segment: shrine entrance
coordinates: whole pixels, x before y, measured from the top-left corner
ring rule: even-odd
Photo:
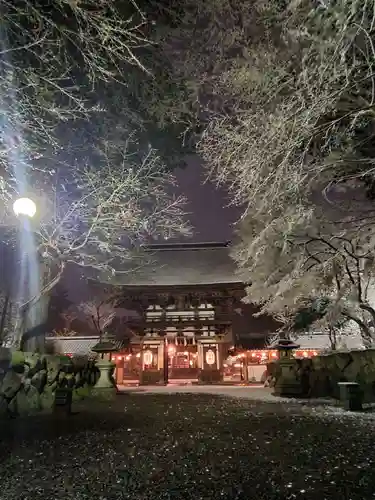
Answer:
[[[179,381],[183,380],[190,381],[198,379],[198,360],[197,345],[179,345],[166,343],[166,364],[168,369],[166,374],[167,376],[167,382],[171,383],[174,381]]]
[[[141,385],[175,384],[194,383],[219,383],[223,377],[223,365],[224,353],[227,349],[227,344],[219,337],[201,337],[189,344],[184,339],[184,343],[179,343],[177,339],[172,340],[166,337],[155,336],[154,338],[144,338],[141,345],[134,349],[134,354],[121,355],[116,357],[117,362],[116,378],[118,384],[136,382],[136,377]]]

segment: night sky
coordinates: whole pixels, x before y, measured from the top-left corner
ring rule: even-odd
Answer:
[[[206,175],[203,167],[197,158],[192,156],[189,160],[186,168],[175,171],[175,174],[179,184],[175,194],[184,194],[188,199],[188,203],[186,209],[190,223],[193,227],[193,236],[187,242],[221,242],[231,240],[233,232],[233,225],[240,215],[239,209],[228,205],[230,200],[227,192],[222,188],[218,189],[215,184],[209,181],[205,182]],[[71,269],[66,272],[62,283],[68,294],[69,299],[75,303],[79,303],[87,298],[88,290],[85,280],[77,280],[77,269]]]
[[[179,191],[187,197],[189,201],[187,208],[190,222],[193,227],[194,233],[192,241],[200,242],[223,241],[231,240],[233,232],[233,225],[240,216],[240,212],[238,208],[232,206],[228,206],[230,199],[228,193],[222,188],[218,190],[213,182],[205,182],[206,175],[204,169],[197,159],[192,157],[186,168],[175,172],[179,183]]]

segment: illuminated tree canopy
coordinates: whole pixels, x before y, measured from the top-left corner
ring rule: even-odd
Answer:
[[[155,113],[163,123],[179,122],[198,135],[197,149],[205,160],[211,178],[231,189],[233,203],[243,207],[243,215],[238,226],[238,238],[233,249],[233,256],[242,271],[243,279],[249,282],[248,299],[262,305],[263,310],[287,318],[311,299],[327,294],[327,281],[330,295],[342,297],[343,288],[336,290],[336,271],[350,279],[345,267],[350,257],[338,243],[340,237],[346,238],[348,251],[353,244],[357,255],[367,255],[360,265],[369,269],[367,257],[372,258],[374,246],[373,224],[374,168],[374,33],[375,15],[374,2],[366,0],[317,1],[313,0],[289,1],[186,0],[173,9],[172,3],[166,8],[169,27],[158,31],[163,54],[172,65],[170,79],[177,97],[170,103],[171,93],[158,100]],[[320,263],[309,267],[306,243],[315,238],[311,253],[320,252]],[[352,296],[349,285],[345,287],[346,307],[350,302],[356,310],[359,302]],[[334,256],[327,248],[323,240],[337,247]],[[356,266],[354,258],[348,267],[351,273]],[[367,303],[369,299],[362,296],[361,303]]]
[[[141,256],[142,245],[151,240],[189,232],[184,215],[184,199],[173,195],[174,177],[159,150],[160,138],[154,142],[147,130],[152,128],[145,113],[137,112],[137,96],[133,91],[137,82],[153,78],[144,60],[149,47],[147,19],[133,0],[80,1],[56,0],[50,2],[22,0],[0,0],[2,19],[0,35],[0,106],[2,117],[0,133],[0,185],[1,223],[4,228],[17,224],[12,209],[13,201],[22,195],[34,199],[38,210],[32,222],[33,246],[43,264],[38,293],[30,296],[25,307],[34,305],[55,286],[67,265],[72,264],[111,273],[121,271],[122,261]]]

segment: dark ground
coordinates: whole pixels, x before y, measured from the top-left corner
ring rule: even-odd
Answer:
[[[61,421],[54,421],[48,416],[2,424],[0,431],[0,500],[75,499],[105,500],[118,499],[146,500],[169,499],[228,499],[320,499],[367,500],[375,497],[375,477],[374,420],[357,418],[319,417],[302,410],[301,405],[287,405],[221,398],[207,395],[134,395],[119,396],[110,410],[107,405],[100,405]]]

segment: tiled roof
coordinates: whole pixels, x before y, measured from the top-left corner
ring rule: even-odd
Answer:
[[[92,336],[88,337],[80,336],[72,336],[70,337],[48,337],[48,342],[53,344],[54,348],[54,352],[59,353],[63,353],[81,355],[86,355],[90,353],[92,349],[100,340],[99,336]],[[116,340],[113,342],[119,351],[123,346],[123,341]]]
[[[229,255],[228,243],[204,243],[200,244],[188,244],[178,245],[170,244],[149,246],[150,263],[137,270],[122,274],[117,274],[111,282],[118,285],[131,286],[168,286],[203,285],[233,283],[240,283],[241,279],[236,274],[236,267]]]
[[[327,349],[331,347],[331,345],[328,334],[315,333],[301,335],[294,341],[300,345],[300,349]],[[359,332],[354,332],[350,334],[339,336],[337,343],[337,347],[341,349],[344,345],[348,349],[359,349],[363,348],[363,341],[361,336]]]

